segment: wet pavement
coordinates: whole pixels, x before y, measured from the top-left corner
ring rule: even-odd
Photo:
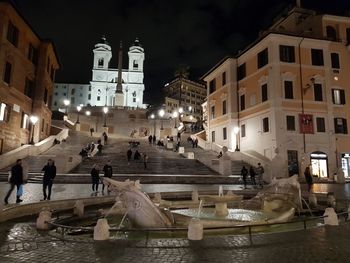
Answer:
[[[207,236],[201,241],[192,242],[184,238],[152,238],[148,240],[129,240],[123,239],[99,242],[95,242],[90,239],[83,241],[61,240],[59,236],[36,230],[33,219],[24,219],[1,223],[0,228],[0,263],[16,262],[130,262],[244,262],[349,262],[350,253],[348,246],[350,231],[350,223],[343,223],[338,227],[321,227],[298,231],[268,234],[254,234],[251,243],[248,235],[235,235]],[[72,198],[87,197],[91,195],[90,185],[86,184],[82,185],[74,184],[69,185],[57,184],[53,188],[53,200],[59,200]],[[143,190],[147,192],[191,192],[193,188],[202,191],[217,190],[219,185],[166,185],[144,185]],[[337,199],[350,199],[350,184],[314,184],[314,191],[321,195],[333,191]],[[36,202],[42,198],[41,184],[26,184],[23,198],[25,203]],[[242,191],[242,185],[224,185],[224,190]],[[2,199],[8,187],[7,183],[0,183],[0,195]],[[302,193],[306,195],[306,187],[302,184]],[[252,192],[257,190],[249,189],[243,191]],[[14,202],[14,192],[11,201]]]

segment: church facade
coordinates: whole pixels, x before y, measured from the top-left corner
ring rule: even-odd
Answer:
[[[145,87],[144,82],[143,64],[145,57],[144,50],[137,38],[128,50],[128,69],[122,69],[122,45],[120,48],[118,58],[118,68],[110,68],[110,64],[112,57],[112,49],[104,36],[93,50],[93,59],[92,78],[89,85],[60,83],[56,83],[55,86],[52,109],[57,110],[65,108],[63,101],[67,99],[71,102],[69,106],[71,108],[81,105],[86,106],[112,106],[138,108],[147,108],[143,101],[143,96]],[[67,84],[71,90],[77,90],[84,86],[84,91],[80,92],[69,92],[66,90]],[[119,84],[120,88],[116,89]]]

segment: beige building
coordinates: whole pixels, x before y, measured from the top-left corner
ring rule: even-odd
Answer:
[[[208,88],[207,109],[206,135],[209,142],[227,147],[233,151],[240,150],[241,156],[248,160],[250,156],[254,163],[260,161],[268,168],[270,176],[286,176],[298,173],[302,176],[306,166],[310,166],[314,175],[322,178],[339,179],[343,175],[350,177],[350,137],[348,133],[347,122],[350,116],[350,75],[350,18],[317,14],[316,12],[295,7],[284,17],[279,20],[266,31],[253,43],[235,57],[228,57],[224,59],[203,76]],[[339,178],[335,178],[336,173]]]
[[[0,154],[18,147],[31,141],[32,133],[34,142],[44,139],[50,134],[51,116],[50,106],[51,102],[55,72],[59,67],[57,56],[52,42],[40,38],[23,18],[10,3],[0,2]],[[39,119],[33,129],[30,123],[30,118],[33,114]]]
[[[174,111],[178,111],[181,107],[183,110],[183,119],[190,121],[190,115],[195,120],[199,121],[202,117],[202,109],[201,105],[204,101],[206,97],[206,90],[205,85],[187,79],[182,77],[178,77],[172,81],[164,86],[165,102],[165,111],[170,114]]]

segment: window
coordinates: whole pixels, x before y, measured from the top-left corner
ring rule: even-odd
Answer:
[[[222,113],[224,116],[227,112],[227,107],[226,109],[227,105],[226,101],[225,99],[222,103]]]
[[[324,65],[323,54],[323,50],[317,49],[311,49],[311,53],[312,65],[318,66],[322,66]]]
[[[101,59],[98,59],[98,67],[103,67],[104,63],[104,59],[103,58],[99,58]]]
[[[9,122],[10,118],[10,106],[4,103],[1,103],[0,106],[0,121]]]
[[[133,98],[133,102],[136,102],[136,98]]]
[[[325,130],[325,119],[320,117],[316,117],[316,124],[317,132],[323,132],[324,134]]]
[[[22,112],[21,127],[23,129],[28,129],[29,125],[29,116],[23,112]]]
[[[226,85],[226,72],[223,72],[222,75],[222,86]]]
[[[42,118],[41,127],[41,132],[44,132],[45,122],[44,118],[43,120]]]
[[[337,53],[331,53],[331,65],[333,69],[340,69],[339,54]]]
[[[31,44],[29,44],[28,53],[28,59],[35,65],[37,64],[38,56],[38,52],[36,48]]]
[[[32,98],[33,98],[34,84],[35,83],[31,80],[26,78],[25,82],[25,86],[24,93],[27,97]]]
[[[245,95],[244,94],[240,96],[240,109],[241,111],[245,110]]]
[[[266,83],[262,85],[261,88],[262,98],[262,102],[263,102],[268,100],[268,96],[267,85]]]
[[[281,45],[279,46],[280,52],[280,61],[285,62],[294,63],[295,61],[295,50],[294,46],[289,46]]]
[[[292,99],[294,98],[293,91],[293,82],[291,81],[284,81],[284,88],[285,98],[288,99]]]
[[[17,47],[18,43],[18,39],[19,33],[18,28],[15,26],[10,22],[9,22],[7,34],[7,40],[11,43],[16,47]]]
[[[133,63],[133,69],[136,70],[138,69],[138,61],[134,60]]]
[[[213,93],[216,89],[216,87],[215,78],[209,82],[209,94]]]
[[[88,94],[88,100],[91,100],[91,94]]]
[[[264,133],[269,132],[269,121],[268,117],[264,118],[263,119],[263,131]]]
[[[334,104],[339,105],[344,105],[345,103],[345,91],[340,89],[332,89],[332,99]]]
[[[215,117],[215,106],[211,106],[211,118],[214,119]]]
[[[267,63],[268,65],[268,48],[265,48],[264,50],[258,53],[258,69],[266,65]]]
[[[295,116],[286,116],[287,130],[288,131],[294,131],[296,130],[295,125]]]
[[[73,105],[75,104],[75,98],[73,97],[71,97],[71,100],[70,104]]]
[[[48,92],[47,88],[45,88],[44,93],[44,102],[47,106],[48,96]]]
[[[315,85],[314,83],[314,95],[315,101],[323,101],[322,90],[322,84],[320,84],[316,83]]]
[[[333,41],[336,41],[337,39],[337,33],[334,27],[330,26],[327,26],[326,28],[326,32],[327,38]]]
[[[246,64],[244,63],[240,65],[237,69],[237,79],[240,80],[246,77]]]
[[[223,140],[226,140],[227,138],[227,129],[225,126],[223,129]]]
[[[71,93],[71,95],[75,95],[75,90],[76,89],[72,88]]]
[[[100,101],[100,96],[97,96],[97,101]]]
[[[334,118],[334,123],[335,133],[340,134],[338,133],[342,134],[346,134],[348,133],[347,128],[347,120],[343,118]]]
[[[215,131],[212,131],[212,137],[211,135],[212,139],[212,142],[215,142]]]
[[[11,63],[7,62],[6,62],[4,74],[3,81],[8,84],[10,85],[11,81],[12,65]]]
[[[246,127],[244,123],[242,126],[241,124],[241,137],[246,137]]]

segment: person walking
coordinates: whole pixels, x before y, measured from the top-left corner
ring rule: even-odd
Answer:
[[[9,182],[11,186],[7,194],[4,199],[4,203],[7,205],[8,204],[8,200],[15,186],[17,187],[16,199],[16,203],[19,203],[23,201],[23,200],[20,199],[23,192],[23,172],[22,161],[23,160],[19,159],[15,162],[17,163],[11,168],[11,175],[9,179]],[[22,193],[21,192],[21,187],[22,189]]]
[[[103,134],[104,144],[105,145],[107,145],[108,140],[108,136],[106,132],[103,132],[102,136]]]
[[[149,135],[148,139],[150,146],[152,143],[152,139],[153,139],[152,135]]]
[[[99,174],[99,166],[98,164],[94,164],[92,169],[91,171],[92,187],[92,191],[96,193],[97,193],[99,184],[99,179],[100,181]]]
[[[246,188],[247,180],[248,171],[244,165],[241,170],[241,175],[243,180],[244,188],[245,190],[247,187]]]
[[[308,186],[308,191],[309,193],[312,187],[313,183],[313,181],[312,176],[310,170],[310,168],[308,167],[306,167],[304,173],[305,179]]]
[[[90,136],[92,137],[93,136],[94,128],[90,128]]]
[[[42,171],[44,172],[43,181],[43,200],[50,200],[51,196],[51,192],[54,178],[56,177],[56,167],[53,160],[51,159],[49,159],[47,163],[43,168]],[[48,194],[46,193],[46,189],[48,189]]]
[[[109,159],[106,165],[105,163],[105,166],[103,167],[104,177],[109,178],[111,178],[113,174],[113,170],[111,165],[111,161]],[[102,192],[104,191],[105,185],[103,182],[102,188]],[[108,190],[108,186],[107,188],[108,194],[110,191]]]
[[[256,174],[253,166],[250,166],[249,172],[251,180],[251,184],[254,186],[256,185],[255,176]]]
[[[144,153],[142,154],[142,158],[144,165],[144,169],[148,169],[147,168],[148,157],[146,153]]]
[[[196,149],[198,146],[198,138],[195,138],[194,144],[196,145],[194,145]]]
[[[153,145],[156,145],[156,136],[154,134],[152,138]]]
[[[263,179],[264,169],[260,162],[258,164],[257,171],[258,183],[261,188],[263,188]]]
[[[130,163],[130,162],[132,155],[132,150],[129,148],[127,152],[127,159],[129,165]]]
[[[141,155],[137,149],[134,154],[134,160],[140,160],[141,156]]]

